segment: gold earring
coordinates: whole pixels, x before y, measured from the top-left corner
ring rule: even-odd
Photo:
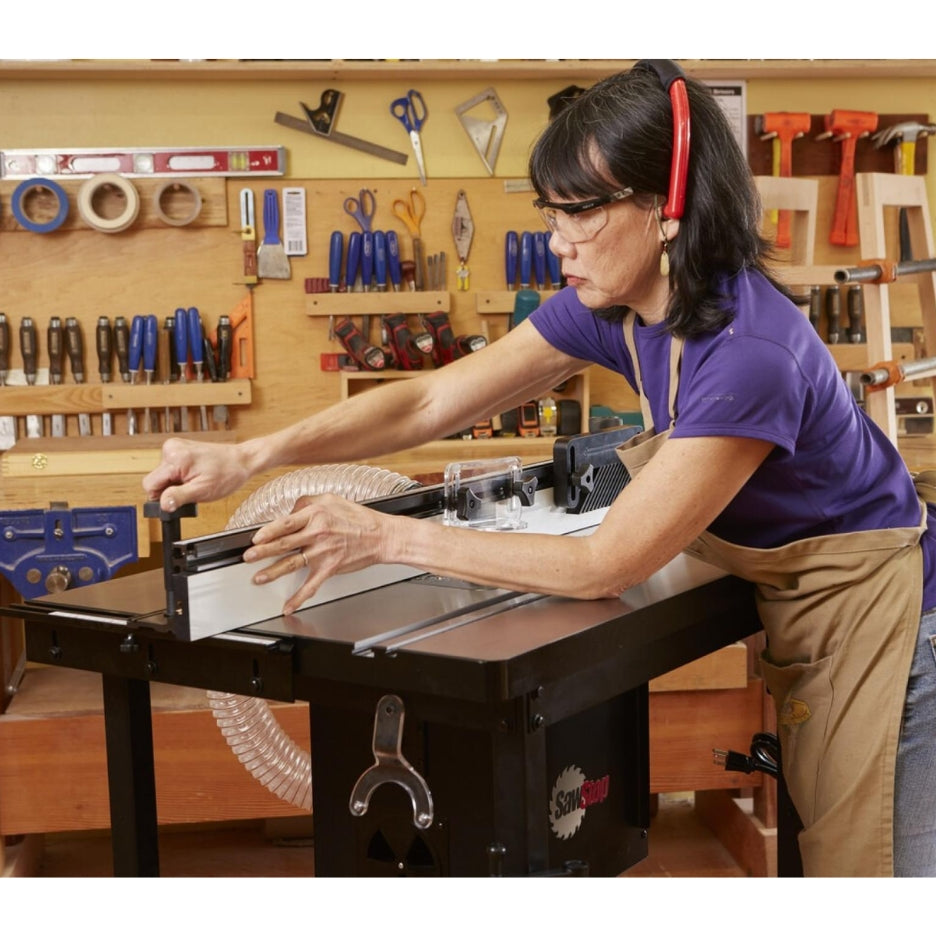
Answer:
[[[668,248],[669,242],[664,229],[664,223],[660,207],[656,205],[656,214],[662,240],[660,261],[659,266],[661,276],[668,277],[670,272],[670,262],[668,254]]]

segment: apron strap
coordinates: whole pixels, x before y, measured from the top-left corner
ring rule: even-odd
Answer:
[[[645,430],[652,430],[654,426],[649,400],[643,388],[644,387],[634,333],[637,313],[630,309],[623,320],[623,329],[625,344],[631,357],[638,387],[641,410]],[[675,423],[676,401],[684,340],[671,335],[670,354],[668,412],[670,418],[668,428],[672,429]]]

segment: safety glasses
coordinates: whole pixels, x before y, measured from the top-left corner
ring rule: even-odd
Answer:
[[[547,228],[552,232],[559,233],[568,243],[582,243],[595,237],[607,224],[607,205],[624,200],[634,194],[633,188],[625,188],[615,192],[576,202],[552,202],[537,198],[533,203]]]

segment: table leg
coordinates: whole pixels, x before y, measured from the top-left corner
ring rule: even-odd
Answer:
[[[159,865],[154,756],[149,682],[103,675],[105,731],[114,869],[115,876],[159,876]]]

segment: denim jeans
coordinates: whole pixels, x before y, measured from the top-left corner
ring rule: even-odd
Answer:
[[[896,764],[894,867],[896,877],[936,877],[936,609],[931,609],[922,616],[919,635],[909,678]]]

